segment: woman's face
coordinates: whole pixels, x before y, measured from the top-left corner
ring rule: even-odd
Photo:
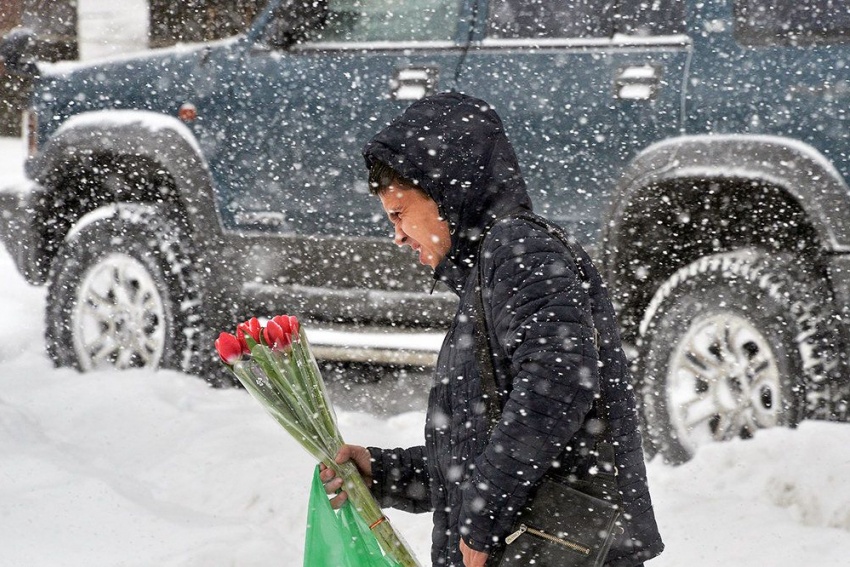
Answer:
[[[448,252],[451,246],[448,222],[440,217],[437,204],[421,190],[393,182],[380,196],[381,202],[395,230],[394,241],[398,246],[409,246],[419,253],[419,262],[435,268]]]

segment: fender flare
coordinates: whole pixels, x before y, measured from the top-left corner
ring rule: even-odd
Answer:
[[[132,110],[103,110],[83,113],[73,116],[57,129],[36,157],[27,162],[27,175],[50,192],[57,181],[55,175],[69,158],[84,159],[107,154],[149,158],[170,175],[176,185],[177,197],[187,215],[187,221],[193,234],[202,235],[201,243],[223,242],[224,229],[216,203],[215,190],[210,169],[195,135],[179,119],[155,112]]]
[[[847,215],[834,214],[836,210],[850,212],[850,188],[832,163],[811,145],[792,139],[775,136],[757,135],[706,135],[674,137],[650,146],[634,158],[618,182],[611,205],[603,221],[604,265],[610,281],[617,281],[615,272],[620,249],[627,245],[620,231],[626,213],[647,187],[680,179],[758,180],[781,188],[794,198],[805,212],[825,248],[830,251],[850,251],[850,223],[846,222]]]

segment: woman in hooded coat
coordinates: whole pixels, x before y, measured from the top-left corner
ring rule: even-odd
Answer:
[[[614,442],[618,489],[622,497],[623,516],[605,565],[612,567],[632,567],[660,554],[663,548],[650,499],[631,378],[607,290],[589,257],[576,243],[569,248],[540,225],[516,215],[533,216],[532,205],[513,150],[496,112],[484,101],[458,93],[442,93],[417,101],[372,139],[363,150],[373,190],[389,213],[392,197],[414,198],[432,211],[424,224],[435,227],[432,245],[414,240],[391,213],[397,244],[413,246],[431,259],[435,283],[442,282],[460,297],[458,308],[439,354],[428,402],[424,446],[389,449],[346,445],[336,460],[354,460],[382,505],[416,513],[433,512],[431,563],[439,567],[478,567],[498,555],[521,509],[532,497],[539,480],[552,467],[585,475],[597,465],[593,433],[600,390],[605,396],[610,431]],[[490,346],[504,372],[495,373],[502,415],[491,435],[475,350],[476,272],[480,268]],[[321,474],[328,493],[336,492],[342,482],[327,468]],[[337,508],[345,499],[344,491],[331,501]],[[449,241],[440,246],[440,230]]]

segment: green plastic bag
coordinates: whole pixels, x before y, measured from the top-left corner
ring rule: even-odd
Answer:
[[[319,476],[319,467],[317,466],[314,475],[308,509],[307,526],[305,542],[304,567],[398,567],[398,563],[391,558],[384,556],[376,539],[366,524],[348,500],[337,513],[332,507]]]

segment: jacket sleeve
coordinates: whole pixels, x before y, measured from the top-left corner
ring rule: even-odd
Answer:
[[[406,449],[382,449],[375,447],[368,447],[372,460],[372,492],[381,507],[390,507],[413,513],[432,512],[430,489],[430,480],[424,446],[416,446]]]
[[[484,271],[485,304],[490,306],[490,333],[494,333],[511,366],[512,388],[499,422],[482,454],[476,459],[469,483],[464,487],[458,529],[466,544],[474,550],[488,552],[494,542],[503,541],[523,506],[527,503],[532,487],[544,475],[581,427],[599,389],[598,356],[594,345],[589,296],[578,276],[573,259],[562,242],[542,231],[523,229],[521,239],[510,227],[491,231],[492,243],[485,244]]]

